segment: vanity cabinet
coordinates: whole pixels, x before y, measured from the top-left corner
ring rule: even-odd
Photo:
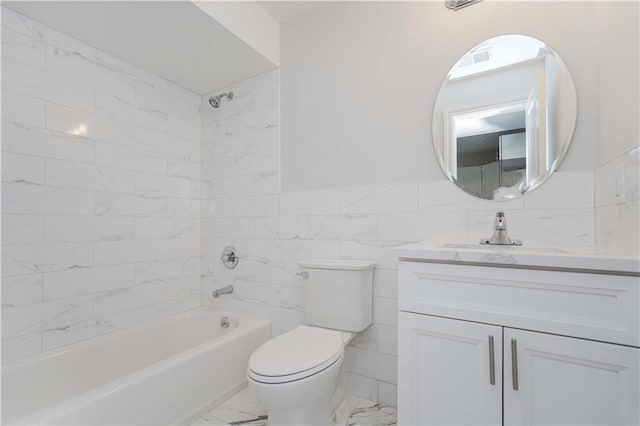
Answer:
[[[507,267],[433,263],[402,260],[400,264],[398,343],[398,422],[403,425],[488,424],[498,425],[579,424],[640,424],[640,355],[638,330],[639,280],[637,276],[557,270],[550,271]]]
[[[399,349],[398,382],[398,423],[405,425],[420,425],[424,424],[443,425],[502,424],[502,327],[400,312],[398,341]],[[493,341],[493,352],[490,343],[491,336]]]

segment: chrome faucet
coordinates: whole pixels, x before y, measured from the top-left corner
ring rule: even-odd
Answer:
[[[513,240],[508,236],[507,227],[507,221],[505,215],[503,211],[498,211],[495,218],[494,223],[494,229],[492,237],[489,239],[482,239],[479,244],[492,245],[511,245],[520,246],[523,244],[521,240]]]
[[[211,295],[215,298],[219,298],[221,295],[233,293],[234,289],[232,285],[229,285],[222,288],[214,290]]]

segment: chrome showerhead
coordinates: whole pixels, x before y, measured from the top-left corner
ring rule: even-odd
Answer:
[[[222,99],[225,98],[229,101],[233,99],[234,95],[233,92],[226,92],[221,94],[214,97],[210,97],[209,100],[210,105],[214,108],[219,108],[221,104]]]

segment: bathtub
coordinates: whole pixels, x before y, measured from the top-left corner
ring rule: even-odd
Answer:
[[[203,309],[197,309],[127,329],[6,364],[2,368],[2,424],[190,424],[246,385],[245,375],[249,357],[254,349],[271,337],[270,323],[264,320]],[[228,316],[230,324],[228,328],[223,328],[220,321]]]

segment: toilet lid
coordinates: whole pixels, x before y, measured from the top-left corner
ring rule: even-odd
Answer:
[[[260,376],[265,380],[270,377],[279,381],[295,380],[301,378],[299,373],[307,373],[304,377],[308,376],[322,370],[335,362],[342,356],[344,348],[341,332],[313,327],[299,326],[295,329],[269,340],[254,351],[249,360],[249,376]]]

